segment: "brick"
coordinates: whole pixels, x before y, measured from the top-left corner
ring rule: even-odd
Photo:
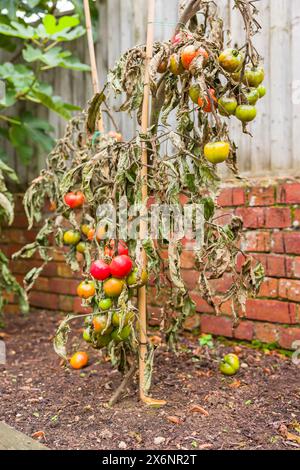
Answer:
[[[194,251],[190,251],[184,250],[181,255],[181,265],[183,269],[192,269],[196,266],[195,265]]]
[[[232,220],[232,211],[231,211],[227,209],[218,209],[215,214],[215,219],[220,226],[223,226],[230,223]]]
[[[159,307],[148,306],[147,311],[148,322],[150,326],[159,326],[161,322],[162,318],[162,309]]]
[[[264,231],[249,231],[245,232],[242,240],[241,247],[244,251],[249,252],[269,252],[271,244],[271,233]]]
[[[291,254],[300,255],[300,232],[287,232],[283,234],[284,240],[284,244],[285,252],[289,254]]]
[[[267,187],[259,186],[255,186],[250,189],[248,193],[248,198],[249,204],[251,207],[260,206],[269,206],[274,204],[275,202],[275,187],[273,186],[265,186]]]
[[[194,291],[195,292],[190,292],[190,295],[193,301],[195,302],[196,306],[196,311],[200,313],[214,313],[214,308],[211,306],[203,299],[202,298],[198,292]]]
[[[76,291],[78,284],[78,280],[68,279],[53,278],[49,279],[49,289],[51,292],[65,294],[76,295]]]
[[[270,207],[272,208],[266,208],[265,211],[265,221],[264,225],[265,227],[270,229],[275,228],[287,228],[291,227],[292,223],[291,212],[290,208],[274,207]]]
[[[61,263],[63,264],[57,264],[57,274],[59,277],[66,278],[71,278],[73,273],[72,272],[72,271],[68,265]]]
[[[30,305],[51,310],[55,310],[58,309],[58,297],[56,294],[33,291],[32,291],[29,296]]]
[[[242,206],[244,205],[246,201],[245,192],[244,188],[238,187],[236,187],[232,189],[232,206]]]
[[[238,326],[234,328],[234,338],[239,340],[250,341],[253,339],[254,331],[254,323],[249,321],[241,321],[238,325]]]
[[[28,225],[28,223],[27,216],[24,214],[26,213],[16,213],[14,218],[13,225],[14,228],[20,228],[27,229]]]
[[[300,208],[296,209],[292,211],[292,215],[293,227],[295,228],[299,228],[300,226],[300,209],[298,209]]]
[[[1,242],[4,243],[15,243],[23,245],[34,242],[37,234],[37,230],[30,230],[30,231],[14,228],[4,228],[1,234]]]
[[[293,183],[287,183],[281,186],[279,190],[278,198],[278,202],[284,204],[299,204],[300,202],[300,182],[297,182]]]
[[[300,341],[300,328],[295,328],[289,327],[291,328],[283,328],[280,330],[279,345],[283,348],[288,349],[292,349],[293,347],[293,343],[297,342],[295,341]]]
[[[266,275],[272,277],[286,277],[286,258],[283,256],[269,254],[271,255],[266,255],[266,260],[265,267]]]
[[[212,280],[211,279],[210,284],[213,290],[217,293],[224,293],[228,291],[232,285],[233,281],[232,275],[228,274],[230,273],[226,273],[221,277],[223,278]]]
[[[262,323],[259,322],[255,324],[254,331],[255,338],[260,341],[264,343],[277,343],[279,339],[277,328],[276,329],[275,325]]]
[[[248,299],[246,303],[246,316],[248,319],[272,322],[274,323],[293,324],[296,322],[296,304],[274,300]]]
[[[232,320],[228,318],[224,317],[209,315],[201,315],[201,333],[209,333],[215,335],[225,336],[228,337],[232,337],[233,327]]]
[[[182,273],[182,277],[186,285],[189,290],[194,290],[196,287],[198,282],[199,276],[199,272],[194,270],[182,270],[181,275]]]
[[[300,280],[283,279],[279,279],[279,297],[293,301],[298,302],[300,302]]]
[[[219,206],[224,207],[228,207],[232,206],[233,201],[232,188],[223,188],[220,193],[217,199],[217,202]]]
[[[82,302],[80,298],[78,297],[72,298],[72,297],[69,299],[73,299],[73,304],[71,309],[67,309],[67,311],[71,310],[72,312],[81,314],[79,313],[85,314],[90,312],[93,310],[90,308],[86,308],[81,305]],[[61,309],[67,308],[67,302],[69,302],[69,300],[66,300],[64,305],[62,299],[60,299],[60,304],[61,304],[63,308]],[[66,297],[64,298],[68,299],[70,298]]]
[[[265,209],[263,208],[248,208],[244,207],[242,208],[238,208],[235,212],[236,215],[242,218],[244,225],[245,228],[252,229],[260,228],[264,227],[264,223],[265,217],[264,213]]]
[[[74,311],[76,313],[77,310],[73,310],[74,308],[74,297],[72,297],[64,295],[60,295],[58,296],[59,300],[59,307],[58,305],[59,310],[66,312],[70,312],[70,313]],[[78,299],[79,305],[81,304],[81,299]],[[81,310],[82,312],[82,307]]]
[[[284,233],[282,232],[284,231],[273,232],[271,243],[271,251],[277,254],[281,254],[285,253]]]
[[[200,317],[198,314],[188,317],[185,321],[183,327],[184,329],[191,332],[199,328],[200,326]]]
[[[265,278],[265,279],[261,286],[259,293],[259,297],[277,298],[278,296],[278,286],[279,280],[274,278]]]
[[[283,276],[281,277],[296,278],[300,278],[300,257],[294,256],[296,257],[287,257],[285,258],[286,266],[286,270],[287,276]]]

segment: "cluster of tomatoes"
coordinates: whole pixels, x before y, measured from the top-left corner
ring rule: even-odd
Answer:
[[[205,95],[197,80],[190,86],[189,93],[190,99],[205,113],[217,112],[222,116],[227,117],[234,116],[244,124],[248,123],[254,120],[257,114],[257,111],[255,106],[259,99],[263,98],[266,93],[266,89],[263,85],[265,74],[264,69],[259,66],[244,66],[245,58],[241,52],[235,49],[229,48],[221,53],[218,58],[219,65],[226,74],[226,76],[231,83],[230,91],[218,97],[214,88],[208,87]],[[210,58],[209,53],[203,48],[191,44],[181,48],[179,53],[173,53],[168,60],[164,60],[158,65],[158,73],[164,73],[168,70],[173,74],[178,76],[188,71],[193,73],[193,63],[199,56],[203,58],[203,68],[207,66]],[[224,141],[210,142],[204,147],[204,156],[210,163],[217,164],[223,162],[228,159],[231,150],[228,142]],[[172,42],[174,48],[182,43],[193,39],[193,35],[188,32],[180,32],[173,37]]]
[[[89,277],[78,285],[77,294],[87,305],[93,308],[93,313],[85,318],[85,327],[83,333],[83,339],[97,350],[109,345],[113,341],[115,345],[125,341],[130,338],[135,317],[134,309],[128,301],[125,309],[120,306],[118,301],[122,293],[127,290],[131,295],[134,289],[144,286],[149,279],[146,271],[140,272],[139,268],[135,266],[129,255],[129,249],[124,241],[119,241],[116,246],[115,240],[106,240],[106,228],[100,225],[96,229],[87,225],[81,225],[81,231],[69,230],[65,231],[63,237],[65,245],[72,245],[76,247],[77,252],[84,253],[87,248],[87,244],[96,239],[98,245],[103,244],[103,258],[93,261],[89,270]],[[80,192],[71,192],[65,196],[64,201],[70,208],[75,209],[82,207],[85,201],[84,195]],[[70,361],[71,366],[76,369],[84,367],[88,361],[87,353],[81,351],[74,354]]]

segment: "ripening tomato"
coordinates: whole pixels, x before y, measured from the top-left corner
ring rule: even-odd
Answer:
[[[113,257],[115,253],[115,240],[113,239],[109,241],[109,244],[105,246],[104,251],[105,255],[111,257]],[[118,243],[118,255],[128,255],[129,251],[128,247],[124,241],[122,240],[121,239]]]
[[[77,352],[71,357],[70,362],[71,367],[76,370],[84,368],[86,366],[87,366],[89,359],[88,354],[85,352],[80,352],[82,351],[78,352]]]
[[[198,104],[198,102],[200,94],[200,86],[197,84],[190,86],[189,93],[190,99],[196,104]]]
[[[244,59],[243,55],[237,50],[235,49],[228,48],[221,53],[219,57],[219,63],[224,70],[230,73],[238,72],[242,68]]]
[[[247,100],[250,105],[255,105],[259,99],[259,93],[257,89],[255,88],[253,88],[251,89],[245,93],[245,95]]]
[[[230,145],[229,143],[224,141],[219,141],[221,142],[215,142],[206,144],[204,148],[204,155],[207,160],[212,163],[215,164],[221,163],[225,161],[229,157],[230,151]]]
[[[114,330],[111,335],[112,340],[116,343],[119,343],[127,340],[129,337],[132,331],[132,329],[130,325],[127,325],[120,331],[117,329]]]
[[[259,98],[263,98],[266,95],[267,91],[265,86],[261,85],[257,88],[257,90],[259,94]]]
[[[157,71],[158,73],[163,74],[167,72],[168,68],[168,61],[167,59],[163,59],[158,66]]]
[[[84,281],[80,283],[77,288],[77,292],[78,296],[84,299],[87,299],[94,296],[96,291],[95,287],[95,283],[92,281]]]
[[[88,232],[87,233],[87,237],[89,241],[93,241],[95,237],[95,229],[93,228],[89,228]]]
[[[236,98],[233,96],[222,96],[218,101],[218,107],[219,113],[223,116],[227,116],[234,115],[238,104]]]
[[[219,367],[221,372],[225,375],[229,375],[230,376],[235,375],[238,371],[240,367],[239,358],[234,354],[230,353],[225,356],[220,363]]]
[[[94,330],[97,333],[101,333],[105,331],[105,334],[109,334],[112,332],[113,328],[111,325],[107,325],[108,317],[104,315],[98,315],[93,318],[92,322]]]
[[[88,224],[82,224],[80,228],[82,233],[86,236],[88,236],[88,234],[91,228]]]
[[[131,258],[127,255],[119,255],[114,258],[113,259],[110,265],[110,268],[112,276],[118,278],[123,278],[125,277],[131,272],[133,265]]]
[[[211,101],[207,96],[203,99],[202,97],[199,97],[198,102],[198,104],[203,110],[204,111],[208,113],[212,112],[212,108]],[[217,103],[217,99],[215,95],[215,90],[211,88],[210,90],[209,88],[209,94],[212,100],[216,105]]]
[[[68,205],[71,209],[82,207],[85,201],[85,198],[83,193],[79,191],[77,192],[70,192],[64,196],[64,200],[67,206]]]
[[[189,32],[179,31],[176,35],[175,34],[171,40],[172,44],[176,46],[177,45],[184,41],[184,40],[188,40],[193,39],[193,35]]]
[[[102,260],[97,260],[91,264],[90,271],[91,276],[95,279],[99,281],[103,281],[107,279],[110,275],[111,273],[110,266]]]
[[[98,306],[102,311],[107,311],[111,308],[113,304],[111,299],[109,298],[104,298],[99,301]]]
[[[76,246],[76,251],[79,253],[84,254],[86,249],[86,245],[87,247],[86,243],[82,242],[79,242]]]
[[[125,284],[124,280],[118,279],[113,277],[106,280],[103,284],[103,290],[106,296],[110,298],[112,298],[119,297],[122,292],[123,288]]]
[[[254,120],[257,114],[257,110],[256,110],[255,106],[249,105],[241,105],[237,107],[235,115],[237,118],[238,119],[243,122],[250,122]]]
[[[122,142],[123,141],[123,137],[121,133],[114,131],[109,131],[108,134],[109,137],[114,139],[118,142]]]
[[[251,87],[257,88],[263,81],[265,77],[265,73],[263,68],[261,67],[254,67],[250,68],[246,68],[243,79],[243,82],[246,86]]]
[[[118,327],[121,325],[122,319],[123,321],[123,326],[127,325],[128,323],[132,323],[132,320],[133,322],[135,316],[134,312],[127,312],[123,319],[122,318],[121,314],[119,312],[115,312],[112,317],[112,322],[113,326]]]
[[[79,242],[81,238],[81,236],[80,232],[73,230],[69,230],[63,233],[63,240],[65,245],[77,245]]]
[[[182,64],[180,59],[179,59],[178,55],[174,54],[172,56],[171,54],[170,60],[169,69],[171,73],[177,76],[182,74],[184,72],[184,68]]]
[[[134,268],[134,269],[129,275],[127,278],[127,284],[128,286],[132,286],[139,285],[140,287],[146,285],[148,281],[148,275],[147,271],[143,270],[140,276],[137,274],[139,274],[139,270],[138,268]]]
[[[107,234],[106,227],[100,224],[99,224],[96,229],[96,238],[98,242],[99,242],[105,239]]]
[[[189,69],[191,64],[195,58],[202,54],[204,58],[206,62],[208,58],[209,57],[207,51],[203,48],[198,48],[198,49],[194,46],[192,45],[188,45],[190,46],[185,47],[183,51],[181,53],[181,60],[183,67],[187,70]]]

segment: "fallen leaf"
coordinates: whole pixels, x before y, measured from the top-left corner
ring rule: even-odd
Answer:
[[[209,370],[207,371],[195,371],[195,375],[199,377],[206,377],[208,378],[212,376],[213,375],[213,371]]]
[[[158,436],[159,437],[155,437],[154,440],[154,444],[157,445],[164,443],[166,439],[164,437]]]
[[[199,405],[194,405],[190,408],[190,412],[195,413],[199,413],[207,417],[208,415],[209,417],[209,415],[208,411],[204,409],[204,408]]]
[[[160,346],[162,342],[162,338],[160,336],[154,335],[152,336],[150,336],[149,339],[150,343],[155,346]]]
[[[297,435],[289,432],[287,432],[286,437],[287,440],[295,442],[300,445],[300,436]]]
[[[129,436],[133,438],[139,443],[143,442],[142,441],[142,438],[140,434],[136,432],[131,432],[133,431],[129,432]]]
[[[229,387],[233,389],[236,389],[240,387],[241,386],[241,382],[238,380],[234,380],[233,382],[229,384]]]
[[[43,431],[38,431],[34,433],[30,436],[34,439],[41,440],[43,439],[46,442],[45,432]]]
[[[180,418],[176,416],[167,416],[167,420],[172,423],[175,424],[182,424],[182,422]]]

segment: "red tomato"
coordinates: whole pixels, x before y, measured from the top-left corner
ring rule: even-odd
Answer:
[[[123,278],[125,277],[131,272],[133,265],[132,261],[129,256],[125,255],[119,255],[113,259],[110,265],[110,268],[112,276],[118,278]]]
[[[210,99],[207,96],[204,100],[202,97],[199,97],[198,101],[198,105],[207,113],[212,112],[212,108]],[[215,90],[211,88],[210,90],[209,88],[209,94],[213,101],[217,104],[217,99],[215,95]]]
[[[83,193],[79,191],[77,193],[71,192],[70,192],[64,196],[64,200],[66,204],[67,205],[71,208],[73,209],[75,208],[82,207],[85,201],[85,198]]]
[[[102,281],[103,281],[109,277],[111,273],[109,265],[107,264],[102,260],[98,260],[94,262],[93,262],[91,266],[90,271],[91,276],[97,280]]]

